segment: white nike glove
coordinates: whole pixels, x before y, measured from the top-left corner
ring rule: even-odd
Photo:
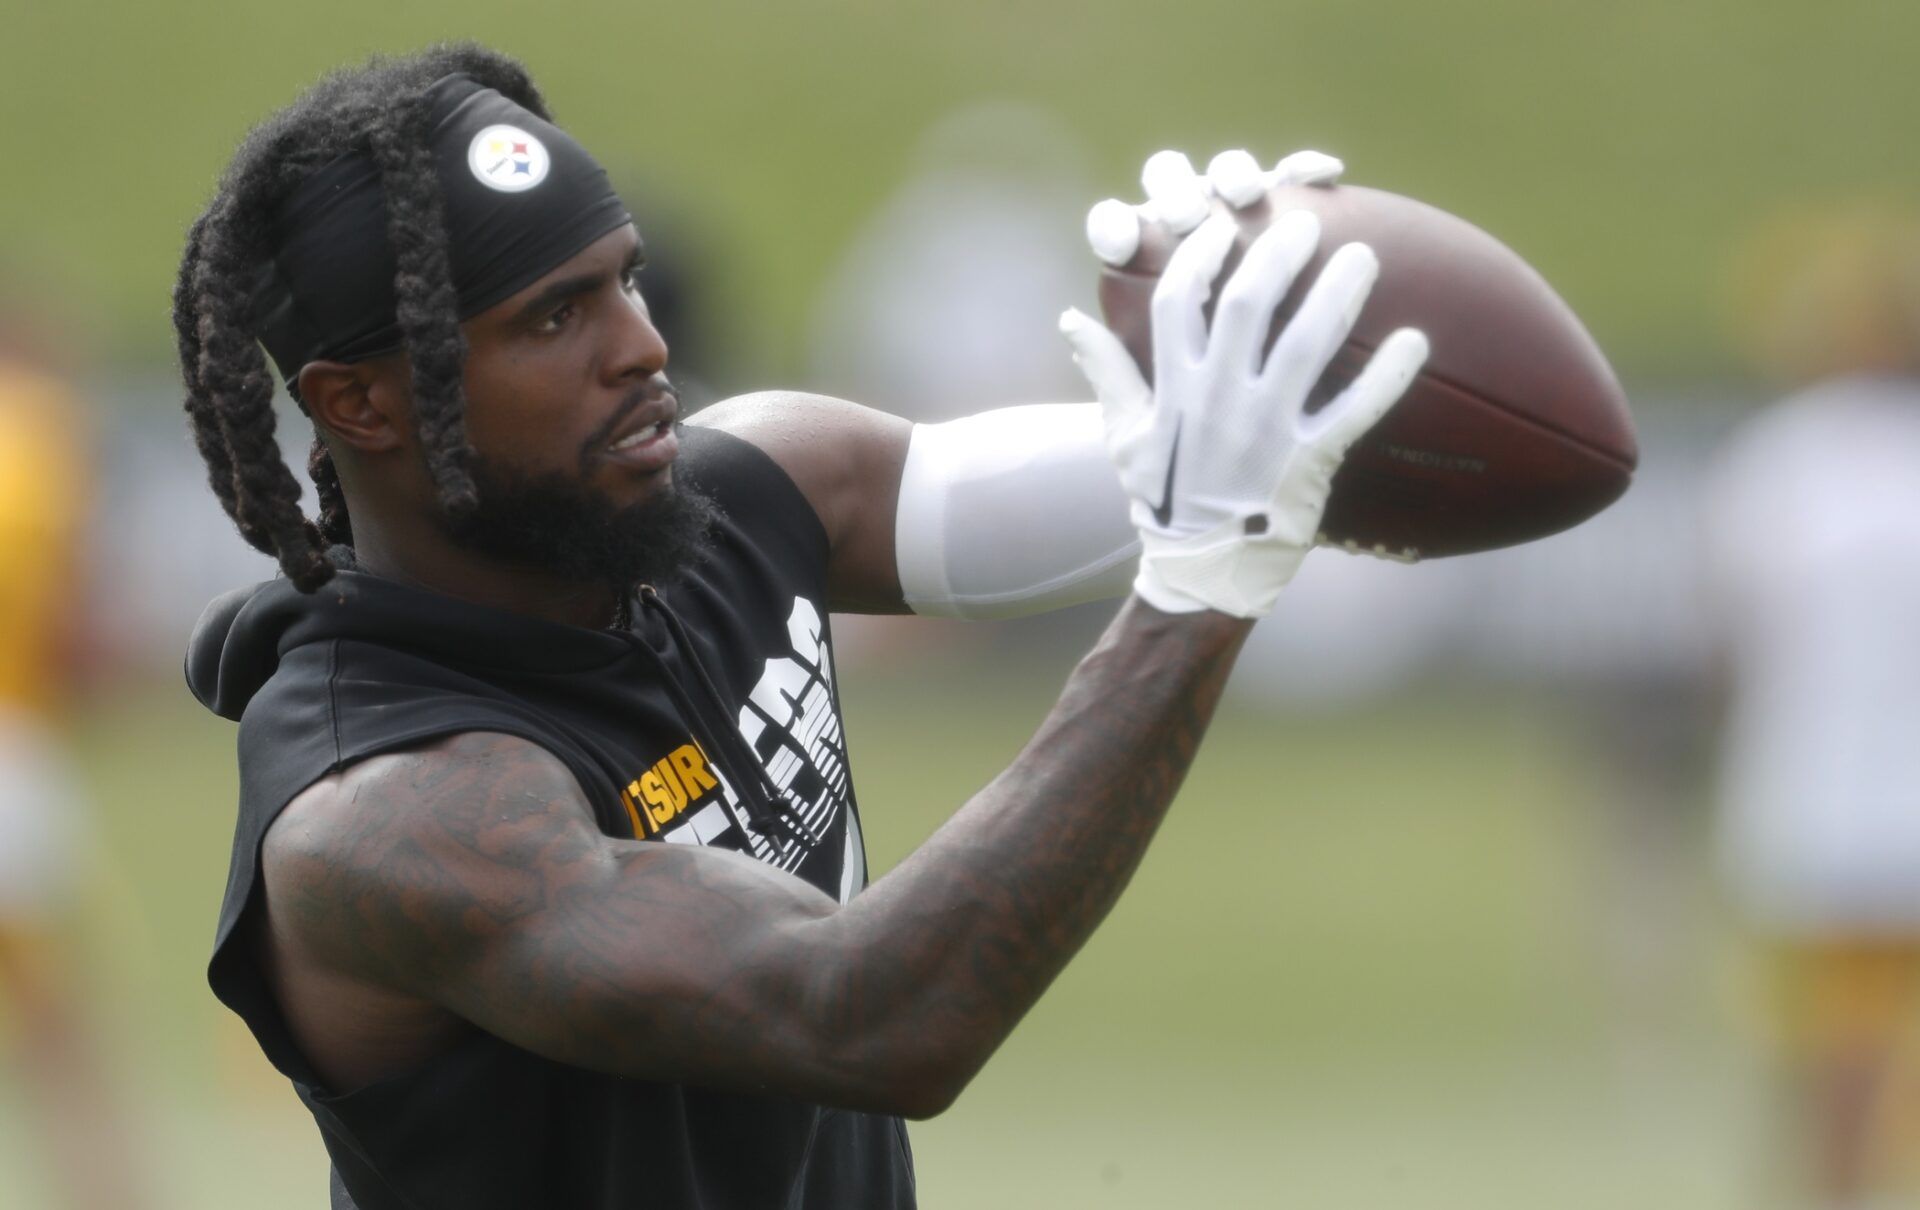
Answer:
[[[1118,338],[1099,322],[1072,309],[1062,316],[1061,327],[1104,408],[1107,441],[1144,546],[1134,592],[1167,613],[1213,609],[1244,618],[1266,615],[1312,545],[1334,475],[1348,447],[1389,409],[1415,377],[1427,353],[1427,338],[1414,328],[1393,332],[1347,389],[1312,416],[1303,411],[1309,392],[1345,340],[1378,273],[1377,260],[1366,245],[1347,244],[1333,255],[1268,354],[1261,351],[1275,311],[1316,248],[1320,227],[1314,215],[1299,210],[1281,217],[1256,239],[1221,292],[1210,331],[1203,310],[1239,229],[1229,213],[1207,217],[1177,249],[1157,284],[1151,303],[1152,343],[1158,382],[1150,386]]]
[[[1197,175],[1185,154],[1163,150],[1148,158],[1141,179],[1148,201],[1136,207],[1114,198],[1096,204],[1087,217],[1087,236],[1096,255],[1106,264],[1120,266],[1132,259],[1139,247],[1141,225],[1161,221],[1176,234],[1188,233],[1209,215],[1211,198],[1218,196],[1236,210],[1246,208],[1280,185],[1335,185],[1345,168],[1338,158],[1308,149],[1285,156],[1272,170],[1263,170],[1250,152],[1235,149],[1215,155],[1204,178]]]

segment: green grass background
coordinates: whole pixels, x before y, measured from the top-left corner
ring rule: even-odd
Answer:
[[[1115,914],[948,1115],[913,1130],[926,1207],[1415,1206],[1706,1209],[1752,1205],[1765,1122],[1738,957],[1702,883],[1676,899],[1673,971],[1623,996],[1603,938],[1607,804],[1590,760],[1546,702],[1463,690],[1367,710],[1302,718],[1230,703],[1153,851]],[[224,875],[233,793],[229,725],[185,709],[171,685],[108,702],[88,718],[80,754],[98,800],[102,837],[83,954],[168,1207],[323,1206],[324,1157],[305,1114],[204,986],[202,968]],[[1064,646],[1017,674],[971,661],[842,673],[850,741],[875,872],[884,871],[1019,750],[1073,654]],[[18,1094],[0,1094],[0,1188],[30,1191],[16,1206],[39,1207]],[[1695,830],[1683,819],[1672,830],[1685,868],[1699,863]]]
[[[1302,145],[1340,152],[1356,180],[1416,194],[1480,222],[1537,262],[1628,370],[1647,375],[1709,375],[1730,367],[1723,322],[1727,257],[1743,231],[1783,202],[1864,192],[1912,195],[1920,178],[1909,135],[1920,112],[1919,7],[1905,0],[1480,0],[1442,5],[1411,0],[1183,0],[973,0],[706,0],[702,3],[356,0],[306,6],[211,0],[159,5],[122,0],[8,1],[0,47],[0,114],[6,115],[0,248],[76,295],[79,315],[121,357],[159,357],[168,349],[165,301],[184,231],[242,131],[322,71],[366,54],[456,35],[488,40],[527,59],[563,120],[604,158],[643,173],[687,209],[720,249],[730,329],[764,351],[756,370],[791,386],[809,306],[846,241],[907,166],[918,134],[953,106],[988,95],[1053,107],[1091,146],[1102,190],[1131,196],[1140,159],[1155,148],[1246,145],[1269,157]]]

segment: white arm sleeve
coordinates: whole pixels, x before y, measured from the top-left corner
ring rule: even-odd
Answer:
[[[904,599],[915,614],[976,619],[1013,617],[1126,594],[1135,574],[1140,548],[1125,497],[1106,449],[1099,404],[1041,404],[1000,409],[945,423],[914,426],[904,467],[896,519],[896,558]]]

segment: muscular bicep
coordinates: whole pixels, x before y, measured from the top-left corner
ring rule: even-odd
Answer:
[[[902,418],[840,399],[796,392],[765,392],[730,399],[698,413],[689,423],[720,429],[755,445],[772,458],[793,480],[825,526],[830,544],[829,579],[830,605],[841,612],[905,613],[896,559],[895,522],[902,471],[913,425]]]
[[[803,882],[733,852],[611,839],[596,829],[578,785],[558,759],[532,743],[503,735],[470,734],[362,763],[295,799],[268,833],[262,859],[274,931],[337,974],[432,1002],[516,1045],[563,1062],[625,1075],[739,1088],[775,1088],[820,1099],[846,1098],[821,1075],[815,981],[823,967],[808,959],[809,927],[834,913],[834,901]]]

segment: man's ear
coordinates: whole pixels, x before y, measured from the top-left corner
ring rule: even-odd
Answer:
[[[400,358],[380,358],[352,364],[318,360],[304,365],[297,376],[298,397],[315,423],[348,447],[373,454],[400,448],[408,444],[409,415],[402,377],[385,363]]]

